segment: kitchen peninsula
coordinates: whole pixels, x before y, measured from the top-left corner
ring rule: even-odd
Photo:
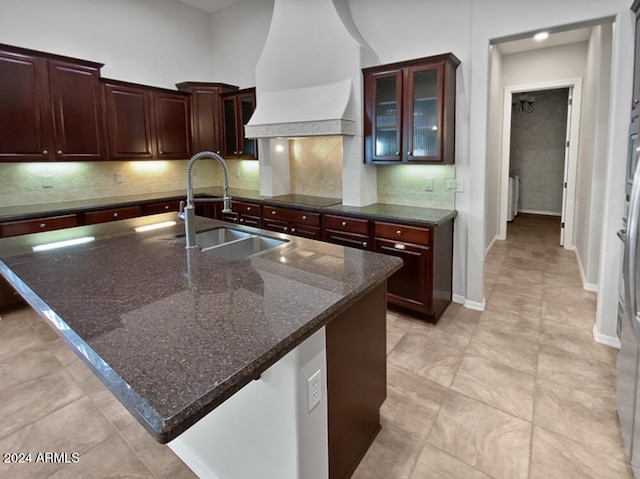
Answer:
[[[204,251],[184,249],[182,223],[155,230],[138,232],[133,229],[177,219],[175,213],[168,213],[0,239],[0,273],[31,306],[48,322],[158,442],[169,443],[191,468],[206,467],[206,462],[228,461],[219,477],[247,477],[247,467],[260,467],[263,477],[343,477],[351,471],[379,428],[378,410],[385,398],[385,280],[402,265],[397,258],[199,217],[196,231],[227,227],[286,241],[281,246],[231,262]],[[189,458],[189,433],[200,434],[213,417],[211,448],[234,452],[236,456],[219,459],[194,450]],[[87,238],[83,244],[36,252],[32,247],[71,239]],[[351,442],[364,431],[354,431],[355,424],[364,424],[369,436],[356,450],[337,441]],[[307,394],[307,381],[313,378],[318,389]],[[240,413],[229,411],[241,397]],[[216,411],[225,409],[227,414],[216,419]],[[263,448],[270,443],[279,447]]]

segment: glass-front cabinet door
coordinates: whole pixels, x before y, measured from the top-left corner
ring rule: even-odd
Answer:
[[[247,89],[221,95],[222,100],[223,120],[224,129],[223,134],[223,157],[230,158],[257,159],[257,149],[255,140],[245,138],[244,131],[244,127],[248,122],[254,112],[256,103],[255,88],[249,88]]]
[[[407,126],[405,135],[406,155],[407,161],[437,161],[439,150],[439,132],[441,125],[441,104],[442,100],[439,93],[441,89],[439,83],[441,76],[441,65],[432,66],[409,68],[407,72],[406,118],[405,122]]]
[[[456,70],[460,62],[452,53],[434,56],[363,69],[364,81],[364,101],[365,107],[364,130],[365,162],[376,164],[427,163],[454,164],[455,158],[455,126]]]
[[[401,161],[402,146],[402,72],[401,70],[374,76],[372,84],[374,101],[373,130],[373,158],[385,161]]]

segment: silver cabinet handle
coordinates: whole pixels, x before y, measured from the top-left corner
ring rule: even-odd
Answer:
[[[284,231],[288,231],[288,227],[284,227]]]
[[[368,244],[365,240],[365,242],[362,242],[362,245],[365,249],[368,245]]]
[[[274,210],[272,210],[271,214],[274,215],[276,214],[276,211]]]
[[[118,217],[118,213],[114,213],[113,216],[117,218]]]
[[[342,221],[341,225],[344,227],[348,224],[344,221]]]
[[[57,153],[58,155],[62,155],[63,153],[63,151],[62,150],[58,150]]]
[[[407,156],[412,156],[412,152],[407,152]]]
[[[395,243],[394,246],[395,249],[404,250],[406,249],[406,246],[404,244],[400,243]]]
[[[41,229],[42,229],[46,228],[46,224],[44,223],[42,223],[39,225]]]
[[[307,218],[306,214],[305,216],[304,214],[302,217],[303,220],[306,220]]]
[[[165,210],[169,210],[170,206],[168,205],[166,205],[165,208]]]
[[[396,233],[397,235],[401,235],[402,234],[401,230],[397,230]]]
[[[239,154],[243,154],[243,151],[241,150],[237,153]]]
[[[42,153],[43,155],[47,155],[48,154],[48,150],[44,150]]]
[[[242,223],[244,222],[244,219],[240,219],[239,222]]]
[[[397,150],[395,153],[396,156],[399,156],[400,154],[399,150],[398,152]]]
[[[163,154],[165,153],[161,150],[160,149],[159,154],[163,155],[161,154]]]
[[[296,228],[292,227],[291,230],[291,231],[293,234],[296,230]]]
[[[249,213],[251,211],[251,207],[247,207],[246,209]]]

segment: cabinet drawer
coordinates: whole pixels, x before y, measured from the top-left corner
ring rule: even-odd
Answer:
[[[85,213],[85,224],[94,224],[130,218],[140,216],[142,215],[141,206],[133,206],[129,207],[117,208],[104,210]]]
[[[144,214],[149,215],[164,213],[179,210],[179,199],[174,201],[169,201],[165,202],[155,203],[144,205]]]
[[[241,214],[238,220],[238,223],[241,224],[258,228],[260,228],[262,223],[260,217]]]
[[[232,201],[232,210],[237,213],[250,216],[260,216],[260,205],[256,204],[239,201]]]
[[[265,206],[263,212],[263,218],[266,220],[274,220],[285,221],[312,226],[320,226],[320,214],[308,212],[301,210],[297,210],[279,207]]]
[[[358,219],[341,216],[331,215],[325,214],[324,218],[325,222],[325,228],[335,230],[363,234],[368,234],[368,227],[369,221],[364,219]]]
[[[415,243],[415,244],[430,245],[430,230],[426,228],[421,228],[403,225],[375,221],[375,236],[399,241]]]
[[[332,243],[355,248],[371,250],[373,247],[368,235],[332,230],[325,230],[325,235],[324,240]]]
[[[33,233],[48,231],[66,228],[74,227],[78,225],[77,215],[71,214],[58,216],[10,222],[0,224],[0,229],[3,237],[7,237]]]

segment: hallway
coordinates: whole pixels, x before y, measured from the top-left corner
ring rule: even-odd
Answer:
[[[508,241],[498,241],[492,248],[485,262],[486,311],[479,313],[453,303],[435,326],[388,312],[388,396],[382,410],[382,429],[354,476],[359,479],[488,478],[632,478],[625,459],[616,412],[615,365],[617,350],[594,342],[592,335],[595,313],[596,295],[582,289],[575,253],[559,246],[559,218],[521,214],[508,227]]]

